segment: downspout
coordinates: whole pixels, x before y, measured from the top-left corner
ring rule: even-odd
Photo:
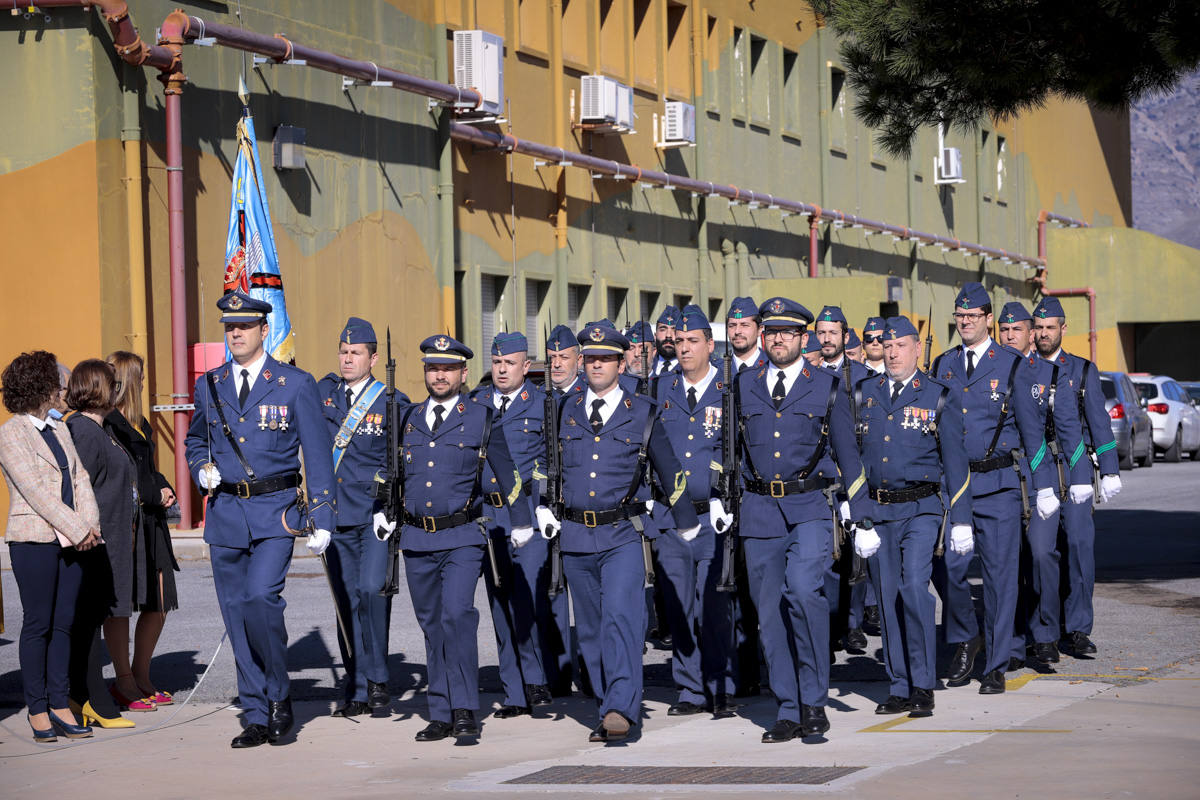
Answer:
[[[1041,210],[1038,217],[1037,228],[1037,256],[1042,265],[1032,280],[1040,288],[1042,295],[1059,297],[1086,296],[1088,300],[1089,314],[1089,343],[1090,359],[1094,364],[1097,360],[1096,295],[1093,287],[1080,287],[1052,290],[1046,288],[1046,274],[1048,265],[1046,239],[1047,222],[1053,221],[1072,227],[1091,227],[1084,221]]]
[[[123,64],[123,125],[121,133],[124,151],[126,205],[127,209],[128,271],[131,317],[130,331],[127,337],[130,351],[143,355],[149,362],[149,353],[144,241],[144,207],[142,197],[142,158],[138,84],[139,70],[131,64]],[[143,379],[142,408],[149,410],[150,381]]]
[[[738,296],[737,291],[738,263],[735,253],[735,247],[733,241],[723,237],[720,243],[722,258],[722,265],[725,276],[725,287],[727,308],[734,298]]]
[[[556,196],[554,213],[555,255],[554,306],[556,318],[565,322],[569,319],[568,306],[568,279],[566,166],[558,166],[555,181]],[[561,150],[564,145],[563,94],[564,88],[563,72],[564,68],[563,55],[562,0],[552,0],[550,7],[551,22],[550,29],[551,121],[553,133],[553,146]],[[596,308],[603,309],[606,303],[601,299]]]
[[[691,17],[692,92],[691,103],[695,113],[695,138],[693,174],[698,181],[703,178],[703,161],[704,119],[708,116],[701,111],[704,87],[703,83],[706,72],[704,61],[704,15],[698,4],[690,8]],[[708,250],[707,246],[708,230],[706,200],[703,195],[695,193],[695,211],[697,223],[697,284],[700,288],[698,304],[708,313],[708,295],[705,278],[708,268]],[[736,295],[737,276],[725,274],[724,279],[726,309]]]
[[[438,182],[438,210],[437,214],[439,243],[436,273],[441,292],[441,307],[442,327],[457,336],[460,332],[456,330],[455,295],[455,243],[454,220],[453,148],[450,132],[452,109],[443,105],[439,110],[437,124]],[[437,80],[448,83],[450,81],[446,42],[447,29],[442,2],[434,3],[436,18],[433,41],[435,74]]]
[[[814,278],[818,277],[819,253],[819,233],[820,207],[818,206],[815,212],[809,215],[809,277]]]
[[[831,101],[831,84],[828,33],[823,15],[817,14],[815,18],[817,42],[818,67],[817,71],[818,109],[818,157],[820,194],[819,203],[831,204],[830,184],[830,127],[832,114]],[[820,213],[809,217],[809,278],[816,278],[819,273],[819,257],[820,253],[818,241]]]

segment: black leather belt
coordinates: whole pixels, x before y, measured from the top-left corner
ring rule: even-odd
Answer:
[[[645,503],[636,502],[630,504],[619,506],[615,508],[601,511],[565,509],[563,515],[565,520],[582,524],[589,528],[593,528],[606,524],[630,519],[646,512]]]
[[[891,504],[913,502],[937,494],[940,488],[939,484],[931,482],[925,482],[899,489],[883,489],[869,488],[868,492],[871,499],[882,504]]]
[[[478,519],[483,515],[477,507],[451,514],[439,516],[422,516],[411,514],[405,510],[403,517],[404,524],[420,528],[429,533],[460,526]]]
[[[746,482],[746,490],[756,494],[777,498],[809,491],[822,490],[835,482],[823,476],[811,476],[805,479],[763,481],[751,479]]]
[[[501,508],[506,505],[504,495],[498,491],[488,493],[483,496],[484,502],[496,508]],[[533,480],[529,481],[522,481],[521,493],[528,497],[532,497],[533,487]]]
[[[969,465],[970,471],[976,473],[985,473],[1012,466],[1014,462],[1013,457],[1011,453],[1006,453],[989,458],[976,461],[971,461]]]
[[[220,482],[212,493],[226,493],[233,494],[242,499],[289,489],[298,488],[301,484],[301,476],[299,472],[268,477],[250,481],[231,482]]]

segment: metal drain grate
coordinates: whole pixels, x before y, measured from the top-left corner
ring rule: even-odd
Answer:
[[[503,782],[507,784],[625,785],[644,784],[677,785],[735,785],[768,784],[819,785],[836,780],[865,768],[860,766],[826,767],[619,767],[574,765],[552,767]]]

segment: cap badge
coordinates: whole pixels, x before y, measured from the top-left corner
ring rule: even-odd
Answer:
[[[233,294],[230,298],[227,304],[231,310],[237,311],[242,308],[244,304],[240,296]]]
[[[594,327],[591,332],[590,335],[591,340],[595,342],[601,342],[604,338],[604,334],[603,330],[599,327]]]
[[[450,343],[446,337],[438,337],[434,342],[434,347],[439,351],[445,351],[449,349]]]

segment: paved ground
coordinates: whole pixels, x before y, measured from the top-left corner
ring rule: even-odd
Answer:
[[[656,796],[718,793],[749,796],[766,791],[836,791],[853,797],[972,796],[1195,797],[1200,774],[1200,557],[1200,466],[1186,462],[1123,473],[1125,492],[1098,513],[1097,658],[1080,661],[1065,656],[1056,671],[1011,673],[1007,695],[981,698],[973,686],[938,691],[936,716],[923,720],[875,717],[872,707],[888,693],[874,638],[868,654],[841,654],[832,674],[831,731],[825,742],[762,746],[758,737],[775,716],[772,700],[757,697],[732,719],[667,718],[671,695],[666,653],[653,648],[647,655],[646,720],[639,741],[607,748],[585,743],[594,707],[582,698],[557,701],[545,719],[486,720],[479,745],[415,744],[411,736],[424,725],[424,650],[406,595],[398,596],[391,619],[392,715],[357,723],[325,716],[338,694],[335,631],[323,578],[313,559],[297,558],[287,590],[292,680],[302,728],[289,746],[234,753],[226,744],[238,728],[235,711],[226,705],[234,693],[233,665],[226,646],[186,706],[133,716],[139,725],[132,732],[98,731],[94,740],[39,749],[29,741],[20,709],[16,646],[19,606],[11,572],[3,573],[8,634],[0,635],[0,772],[5,789],[115,797],[146,788],[163,797],[210,796],[224,790],[241,794],[365,797],[417,790],[464,797],[486,792],[552,793],[556,796],[641,793]],[[207,562],[188,561],[179,577],[184,607],[171,617],[154,668],[162,686],[187,699],[222,636]],[[481,681],[486,709],[499,702],[494,643],[485,604],[481,604]],[[672,767],[683,768],[687,780],[710,779],[709,785],[680,785]],[[819,782],[809,786],[777,782],[807,778]]]

